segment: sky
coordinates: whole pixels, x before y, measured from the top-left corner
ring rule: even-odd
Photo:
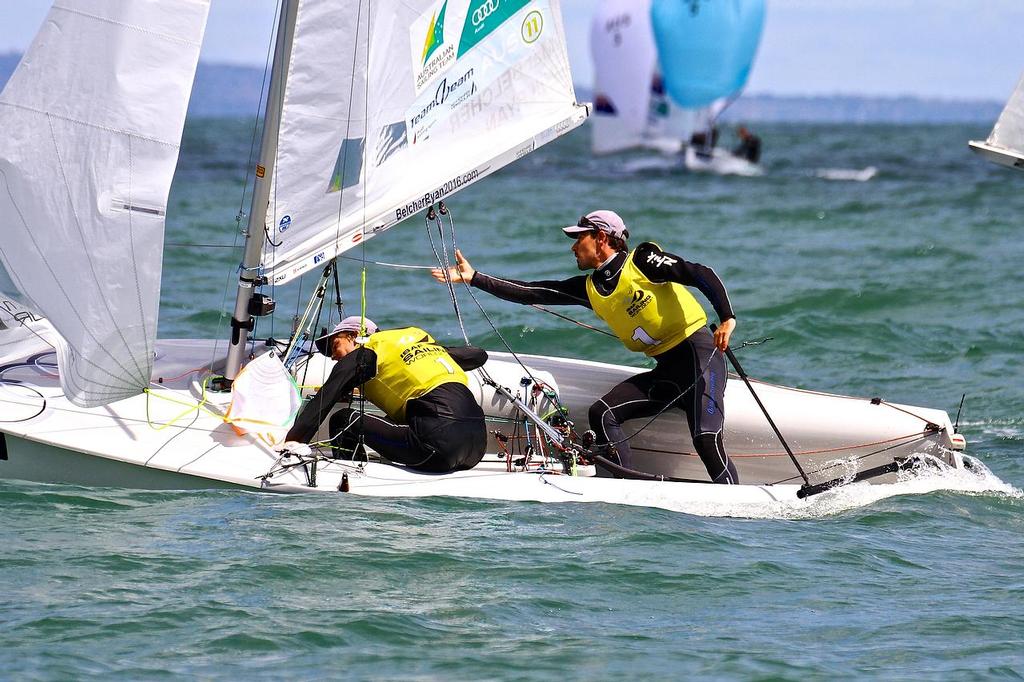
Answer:
[[[1006,100],[1024,71],[1021,30],[1024,25],[1024,0],[769,0],[764,33],[746,92],[762,94],[819,96],[835,94],[881,96],[907,95],[951,99]],[[263,65],[272,29],[275,0],[213,0],[201,59],[208,62]],[[48,0],[0,0],[0,52],[25,50],[51,4]],[[591,15],[600,0],[561,0],[575,83],[590,87],[593,77],[588,44]]]

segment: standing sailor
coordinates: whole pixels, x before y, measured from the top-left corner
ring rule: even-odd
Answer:
[[[386,418],[349,407],[342,408],[330,418],[329,431],[333,444],[343,452],[354,453],[362,442],[391,461],[422,471],[441,473],[472,468],[483,458],[487,440],[484,414],[469,389],[465,371],[481,367],[488,357],[484,350],[472,347],[446,348],[441,346],[424,330],[414,327],[380,331],[370,319],[351,316],[341,321],[330,333],[316,340],[319,350],[338,362],[320,390],[300,412],[285,441],[309,442],[334,406],[359,386],[364,397],[386,413]]]
[[[694,446],[713,483],[739,483],[735,468],[725,451],[722,438],[724,423],[723,401],[727,374],[724,355],[736,322],[724,284],[712,269],[661,250],[656,244],[647,242],[628,252],[626,240],[630,234],[621,218],[610,210],[597,210],[580,218],[577,224],[562,229],[574,241],[572,248],[579,270],[595,272],[562,280],[524,282],[481,274],[457,251],[457,265],[446,274],[455,282],[465,282],[503,299],[523,304],[578,305],[589,307],[604,320],[627,348],[655,358],[656,368],[623,381],[590,407],[589,421],[598,441],[622,467],[633,469],[630,445],[620,425],[626,420],[656,415],[671,405],[685,410]],[[714,335],[705,327],[706,313],[685,286],[698,288],[713,306],[721,322]],[[440,282],[446,281],[445,271],[435,268],[431,274]]]
[[[737,130],[737,135],[739,139],[739,143],[733,151],[734,155],[755,164],[759,163],[761,155],[761,138],[750,132],[745,126],[740,126]]]

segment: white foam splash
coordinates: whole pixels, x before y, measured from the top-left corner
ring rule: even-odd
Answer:
[[[645,156],[624,161],[620,167],[622,172],[626,174],[632,174],[655,171],[663,171],[678,170],[683,167],[681,160],[678,158],[663,156]]]
[[[888,498],[907,495],[922,495],[942,491],[975,495],[994,495],[1024,499],[1024,492],[999,478],[977,459],[965,456],[971,468],[954,469],[944,465],[900,473],[897,482],[889,484],[874,484],[866,482],[845,485],[803,500],[787,500],[767,502],[761,505],[747,503],[737,504],[707,502],[658,505],[680,512],[702,516],[766,519],[814,519],[838,515],[851,510],[867,506]]]
[[[839,181],[846,181],[865,182],[876,176],[878,170],[875,166],[868,166],[862,169],[827,168],[821,169],[817,169],[815,172],[816,177],[828,180]]]

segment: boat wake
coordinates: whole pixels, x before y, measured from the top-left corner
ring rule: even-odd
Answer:
[[[620,172],[627,175],[637,174],[679,171],[684,168],[681,158],[669,156],[659,155],[657,156],[646,156],[629,159],[622,162],[619,168]]]
[[[823,179],[835,181],[844,181],[865,182],[870,180],[877,175],[878,169],[873,166],[868,166],[862,169],[826,168],[815,170],[815,176]]]
[[[762,504],[718,502],[703,500],[693,503],[682,502],[674,505],[658,504],[662,508],[700,516],[798,520],[825,518],[870,505],[891,497],[947,492],[961,493],[969,495],[991,495],[1024,499],[1024,492],[999,478],[978,460],[965,456],[964,460],[969,460],[969,468],[959,469],[943,466],[904,473],[896,482],[889,484],[875,484],[864,482],[842,486],[805,500],[767,500]]]

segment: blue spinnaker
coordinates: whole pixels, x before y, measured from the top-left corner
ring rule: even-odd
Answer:
[[[677,105],[688,108],[704,107],[723,97],[730,97],[742,89],[748,77],[762,32],[766,0],[653,0],[651,18],[666,88],[670,97]]]

